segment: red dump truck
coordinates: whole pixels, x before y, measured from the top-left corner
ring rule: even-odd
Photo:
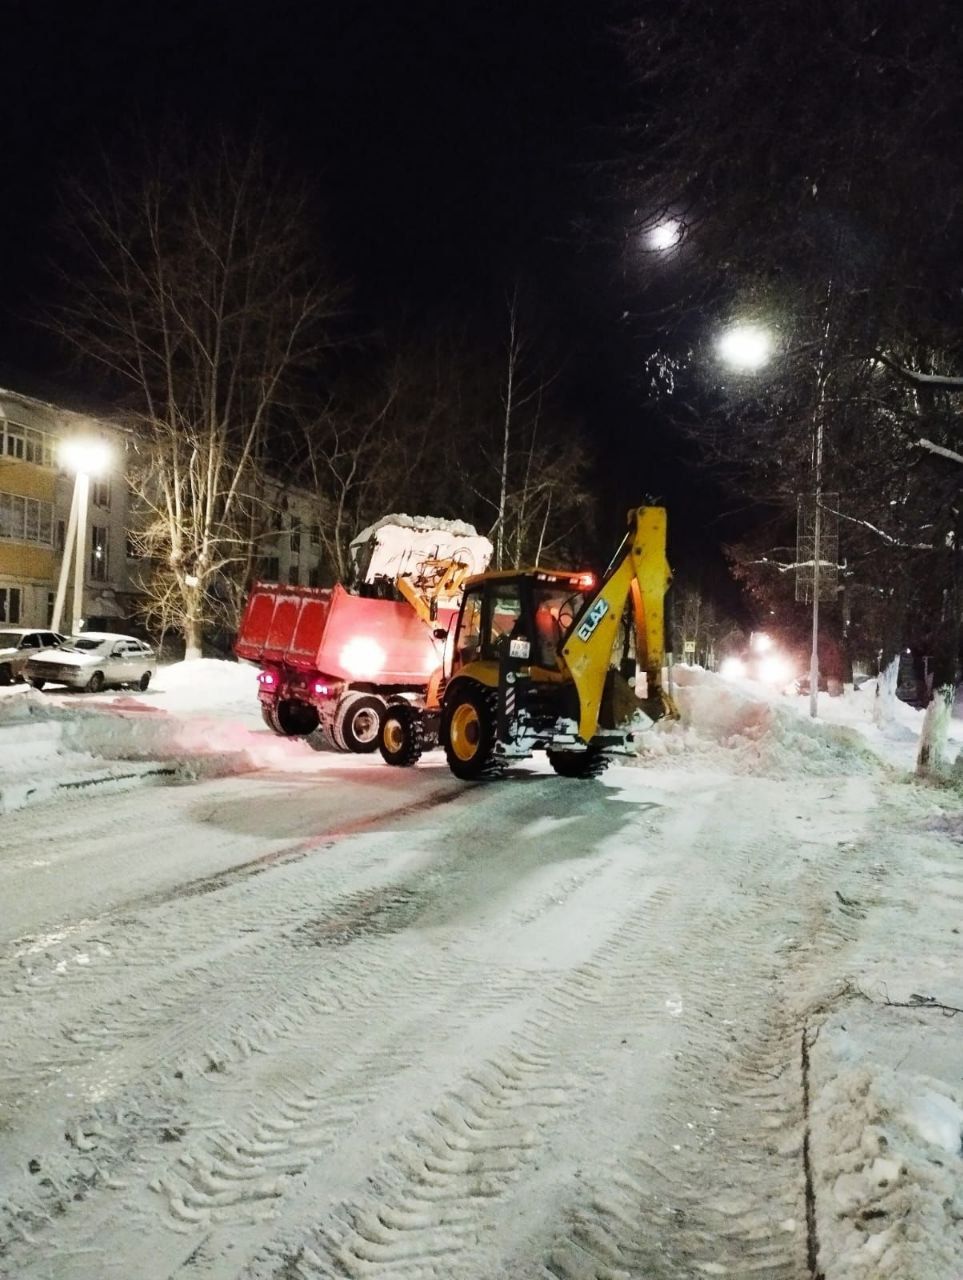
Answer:
[[[441,611],[432,626],[427,625],[408,602],[354,595],[339,585],[325,589],[257,583],[250,593],[234,647],[238,657],[260,664],[259,697],[264,722],[279,735],[322,737],[339,750],[362,752],[377,750],[381,720],[388,705],[398,700],[423,701],[431,675],[440,667],[443,645],[433,631],[446,629],[451,611]]]
[[[307,737],[313,746],[330,745],[342,751],[371,752],[378,748],[381,723],[388,706],[401,702],[423,706],[430,681],[439,676],[447,627],[458,605],[463,577],[487,567],[492,544],[467,524],[391,515],[359,534],[351,545],[359,583],[355,591],[340,585],[323,589],[256,582],[249,595],[234,646],[237,657],[260,665],[259,698],[264,721],[276,734]]]

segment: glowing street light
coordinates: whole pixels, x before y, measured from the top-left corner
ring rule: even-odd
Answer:
[[[726,329],[717,340],[716,347],[719,357],[733,369],[749,372],[753,372],[763,367],[772,356],[774,344],[771,334],[765,329],[759,326],[747,324],[739,324]]]
[[[72,634],[76,634],[83,629],[83,604],[84,564],[90,477],[103,475],[111,466],[111,450],[103,439],[74,436],[63,439],[58,451],[58,461],[63,468],[75,473],[75,481],[64,545],[51,628],[59,632],[64,608],[71,555],[74,550],[73,617]]]
[[[681,240],[683,228],[681,223],[674,219],[666,219],[652,226],[646,234],[646,241],[649,249],[659,252],[666,252],[677,247]]]

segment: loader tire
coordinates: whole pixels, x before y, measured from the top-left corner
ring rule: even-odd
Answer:
[[[440,737],[451,772],[461,780],[472,781],[496,780],[503,775],[506,765],[505,760],[495,754],[497,721],[497,693],[473,681],[469,683],[461,682],[446,698],[442,713]]]
[[[546,753],[550,763],[557,774],[562,777],[578,779],[591,779],[599,777],[605,770],[610,762],[608,755],[599,749],[590,747],[583,751],[550,751]]]
[[[383,759],[390,766],[405,767],[415,765],[423,753],[423,729],[420,712],[417,708],[406,705],[396,705],[388,708],[382,723],[379,741],[379,749]]]
[[[371,753],[378,749],[381,731],[381,724],[385,714],[385,704],[379,697],[369,694],[355,692],[344,695],[336,710],[332,726],[332,738],[336,747],[343,751],[365,754]]]

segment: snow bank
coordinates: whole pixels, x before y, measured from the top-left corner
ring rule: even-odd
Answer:
[[[302,741],[280,738],[260,726],[255,667],[201,658],[162,669],[148,692],[100,697],[69,693],[59,696],[22,688],[16,697],[0,699],[0,814],[45,800],[63,789],[99,785],[136,785],[147,778],[190,779],[239,773],[261,768],[309,769],[317,766],[317,754]]]
[[[724,751],[726,766],[745,773],[758,772],[778,777],[794,776],[800,773],[831,775],[839,773],[870,773],[880,762],[852,726],[814,721],[800,714],[796,701],[774,698],[762,686],[728,680],[697,667],[673,667],[674,694],[681,715],[678,722],[662,721],[643,737],[640,755],[645,761],[691,753],[708,756]]]
[[[861,1066],[840,1070],[818,1093],[811,1117],[821,1258],[832,1266],[826,1273],[854,1280],[960,1280],[963,1251],[963,1093],[927,1076],[907,1076],[873,1063],[871,1068]]]
[[[136,695],[136,700],[174,712],[253,713],[258,716],[258,667],[247,663],[210,659],[191,659],[159,668],[151,690],[145,695]]]

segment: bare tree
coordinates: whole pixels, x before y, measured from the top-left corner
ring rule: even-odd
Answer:
[[[790,582],[795,495],[813,488],[813,425],[823,423],[826,447],[823,490],[833,492],[846,570],[836,622],[844,629],[851,599],[882,606],[908,643],[914,631],[949,679],[959,663],[963,606],[959,467],[963,454],[963,417],[956,408],[963,366],[957,311],[963,173],[955,143],[963,96],[958,71],[963,42],[950,0],[903,7],[863,0],[788,0],[770,12],[709,10],[697,0],[655,0],[625,36],[643,100],[638,145],[627,181],[650,280],[659,282],[647,321],[663,330],[667,358],[660,363],[677,404],[689,396],[699,408],[682,410],[711,464],[740,495],[759,502],[768,530],[746,540],[748,559],[769,562],[761,571]],[[717,327],[730,315],[760,320],[777,333],[781,358],[756,379],[723,378],[708,346],[692,342],[695,328],[714,314]],[[647,233],[669,217],[679,230],[670,262]]]
[[[536,356],[533,336],[525,330],[520,313],[519,288],[516,284],[507,300],[508,329],[502,377],[500,421],[492,449],[483,442],[480,452],[488,459],[494,485],[486,485],[484,474],[474,481],[476,496],[494,512],[489,532],[495,546],[495,567],[504,568],[510,561],[538,563],[544,555],[557,551],[588,520],[589,503],[586,481],[588,466],[585,450],[571,424],[562,423],[550,409],[550,392],[557,375],[547,375]]]
[[[135,428],[136,445],[130,475],[143,523],[138,535],[149,616],[184,633],[188,655],[199,655],[205,629],[230,615],[250,557],[259,494],[256,468],[292,386],[329,341],[329,324],[344,296],[316,265],[306,192],[287,180],[259,143],[241,149],[223,138],[197,145],[177,140],[147,152],[136,172],[123,172],[104,159],[100,182],[73,185],[66,194],[65,303],[54,317],[57,330],[83,357],[100,365],[120,393],[122,412]]]

